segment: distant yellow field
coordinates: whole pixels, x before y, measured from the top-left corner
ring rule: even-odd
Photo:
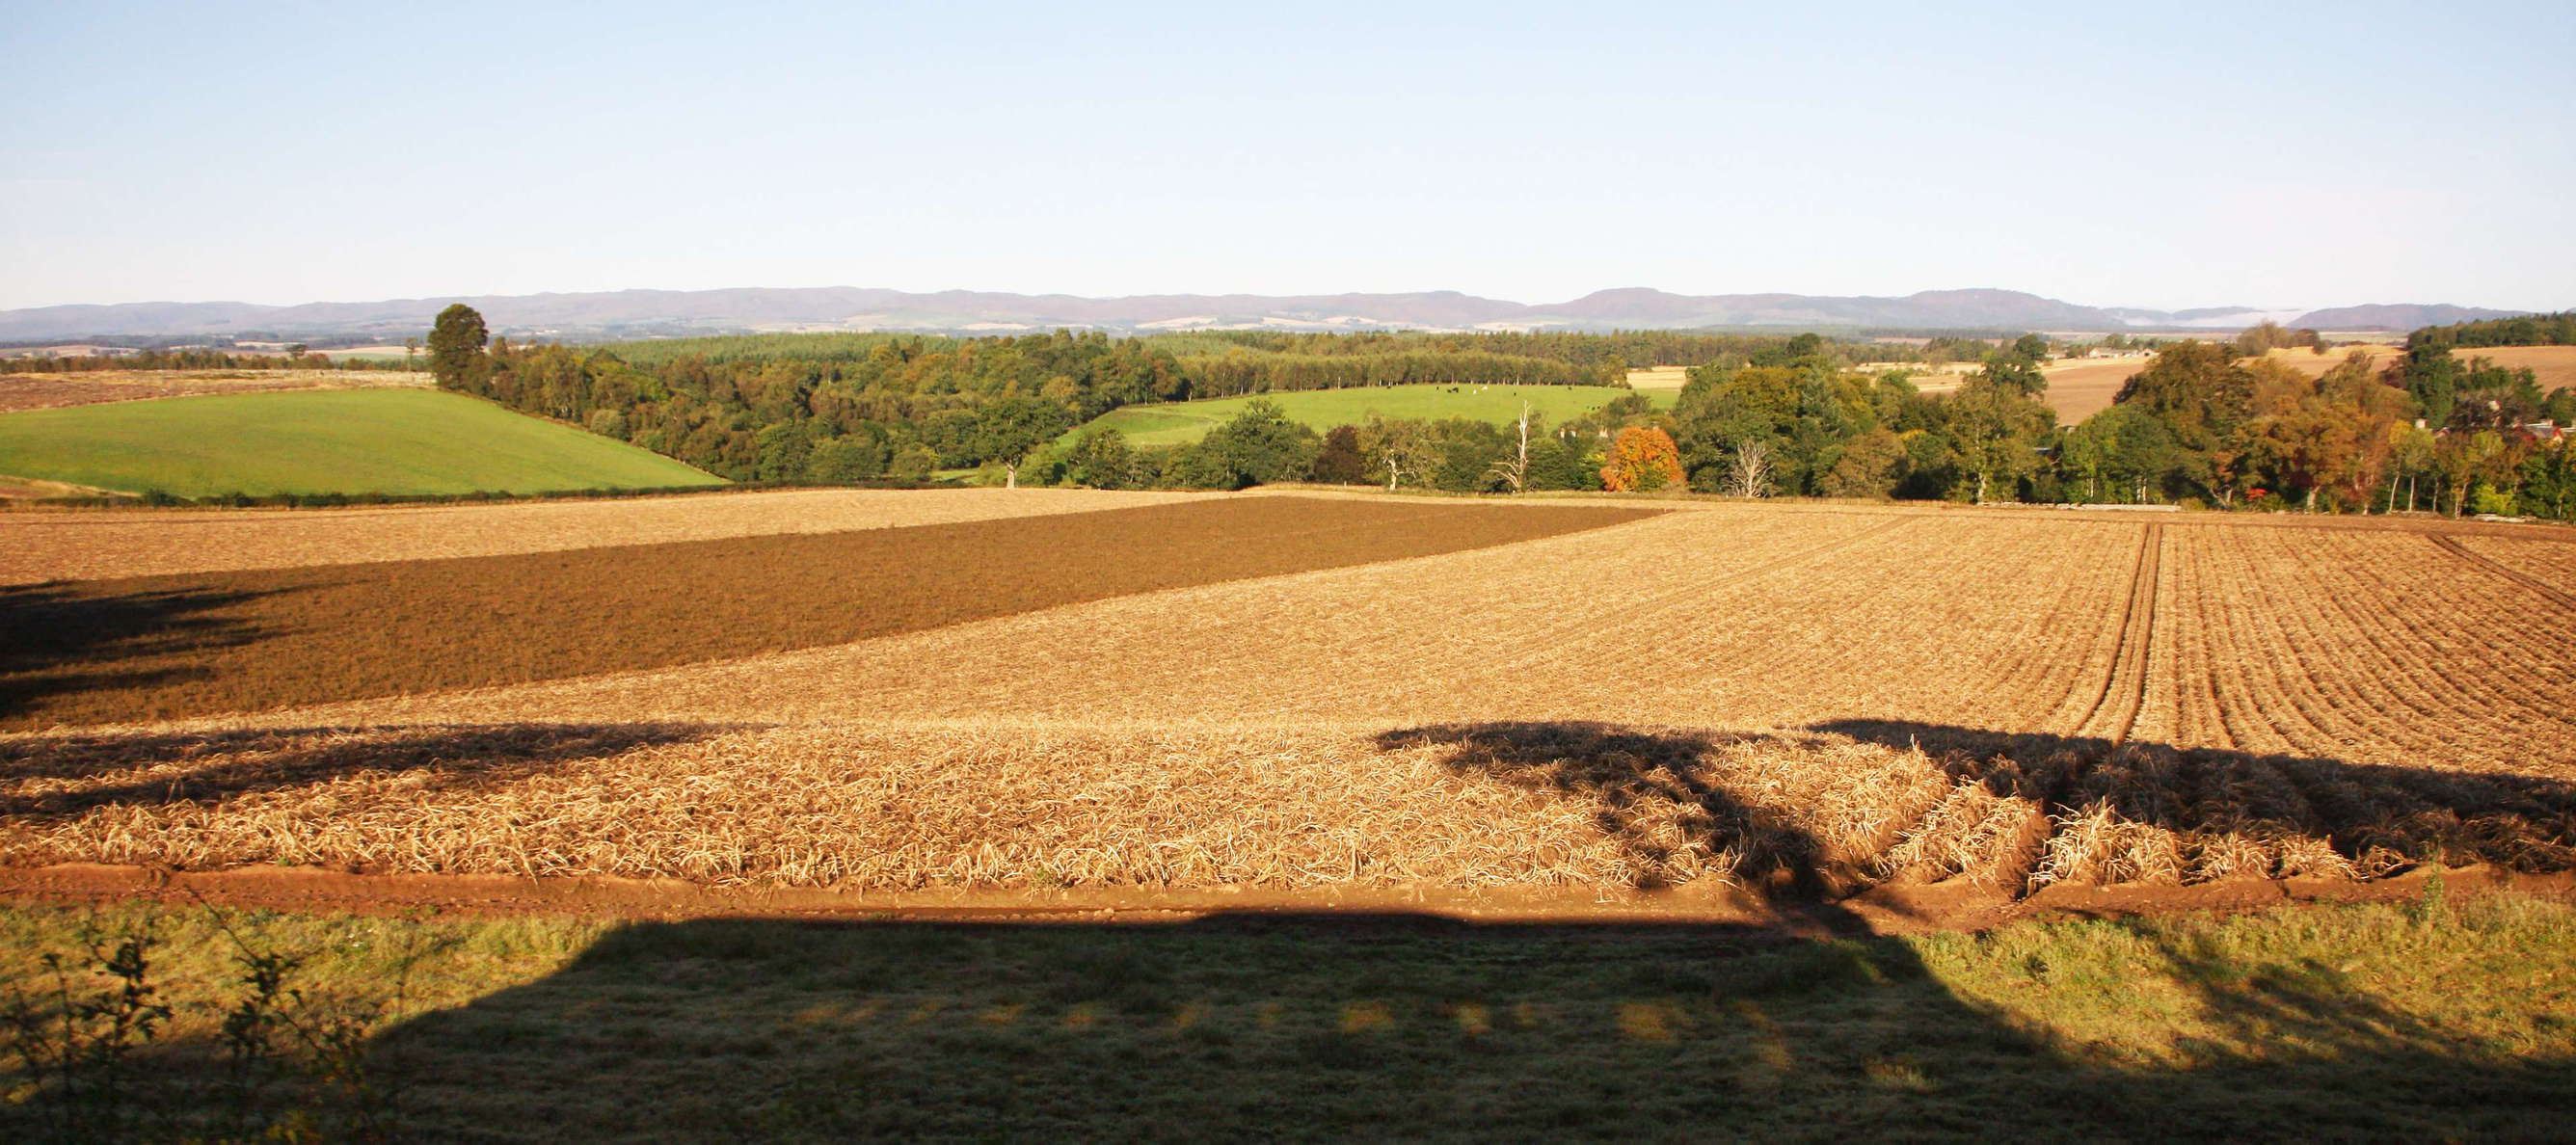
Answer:
[[[2498,365],[2516,369],[2527,368],[2534,370],[2542,390],[2576,387],[2576,346],[2533,346],[2529,347],[2504,347],[2457,350],[2455,356],[2463,359],[2484,358]]]
[[[2402,354],[2402,347],[2374,344],[2355,346],[2337,346],[2321,354],[2302,348],[2273,350],[2267,355],[2273,360],[2312,377],[2321,375],[2346,360],[2350,353],[2357,351],[2366,353],[2374,367],[2384,367],[2388,361]]]
[[[2144,356],[2103,361],[2085,361],[2051,365],[2045,368],[2050,384],[2047,400],[2063,422],[2075,423],[2110,406],[2122,383],[2151,359]],[[1922,391],[1936,393],[1954,390],[1981,367],[1973,363],[1954,363],[1937,366],[1901,362],[1861,363],[1856,370],[1872,374],[1901,369],[1912,372],[1912,381]],[[1687,381],[1685,367],[1667,367],[1630,371],[1627,382],[1636,390],[1679,390]]]
[[[2152,360],[2144,355],[2112,359],[2052,363],[2042,368],[2048,382],[2047,402],[2062,423],[2073,425],[2110,406],[2125,381]],[[1954,364],[1913,376],[1913,383],[1924,392],[1939,393],[1956,389],[1980,367],[1968,364]],[[1902,368],[1902,364],[1894,364],[1889,368]]]

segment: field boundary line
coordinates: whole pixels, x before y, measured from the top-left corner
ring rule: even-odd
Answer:
[[[2443,533],[2426,533],[2433,545],[2467,562],[2533,590],[2563,607],[2576,611],[2576,596],[2473,550],[2462,544],[2454,537]]]

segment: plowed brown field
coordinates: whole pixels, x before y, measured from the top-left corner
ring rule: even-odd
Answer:
[[[1266,497],[886,530],[760,537],[514,555],[112,580],[0,590],[0,727],[201,714],[489,685],[699,661],[856,640],[1133,593],[1473,548],[1635,519],[1650,511],[1569,504],[1543,509],[1430,502],[1408,504]]]
[[[0,514],[0,585],[537,552],[784,534],[823,533],[967,522],[1184,502],[1226,496],[1219,494],[1031,489],[944,489],[940,490],[784,490],[633,499],[313,510],[38,512]]]
[[[1821,894],[1942,879],[2014,896],[2046,886],[2296,877],[2372,878],[2426,863],[2576,869],[2576,606],[2565,593],[2576,546],[2557,530],[2348,523],[1719,504],[1564,535],[1534,520],[1514,542],[1430,555],[1372,549],[1365,529],[1312,541],[1361,562],[1223,583],[1142,583],[1114,596],[729,661],[201,720],[0,736],[0,859],[21,864],[80,859],[196,868],[279,862],[382,871],[666,877],[720,885],[833,887],[879,893],[980,888],[1804,888]],[[1552,519],[1567,507],[1275,498],[1270,504]],[[1149,511],[1054,518],[1069,543],[1116,550]],[[1042,564],[949,568],[976,598],[1049,576]],[[739,581],[771,588],[801,562],[787,559]]]

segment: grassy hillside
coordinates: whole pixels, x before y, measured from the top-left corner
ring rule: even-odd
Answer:
[[[0,414],[0,473],[132,492],[157,489],[188,497],[227,493],[464,493],[487,490],[521,493],[588,488],[640,488],[722,484],[721,479],[639,448],[517,413],[474,398],[431,390],[373,389],[273,392],[116,403]]]
[[[1525,398],[1551,424],[1591,412],[1631,391],[1605,387],[1530,385],[1408,385],[1400,386],[1306,391],[1118,408],[1083,426],[1077,434],[1115,428],[1136,445],[1165,446],[1195,442],[1213,427],[1239,414],[1251,401],[1266,399],[1278,403],[1292,418],[1321,431],[1337,425],[1363,423],[1373,414],[1402,419],[1460,417],[1503,424],[1517,418]],[[1659,407],[1670,407],[1677,391],[1640,391]]]

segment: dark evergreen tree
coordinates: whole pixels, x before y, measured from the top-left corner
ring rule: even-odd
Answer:
[[[486,356],[488,332],[483,316],[462,302],[447,307],[437,315],[427,341],[431,372],[439,386],[481,394],[490,364]]]

